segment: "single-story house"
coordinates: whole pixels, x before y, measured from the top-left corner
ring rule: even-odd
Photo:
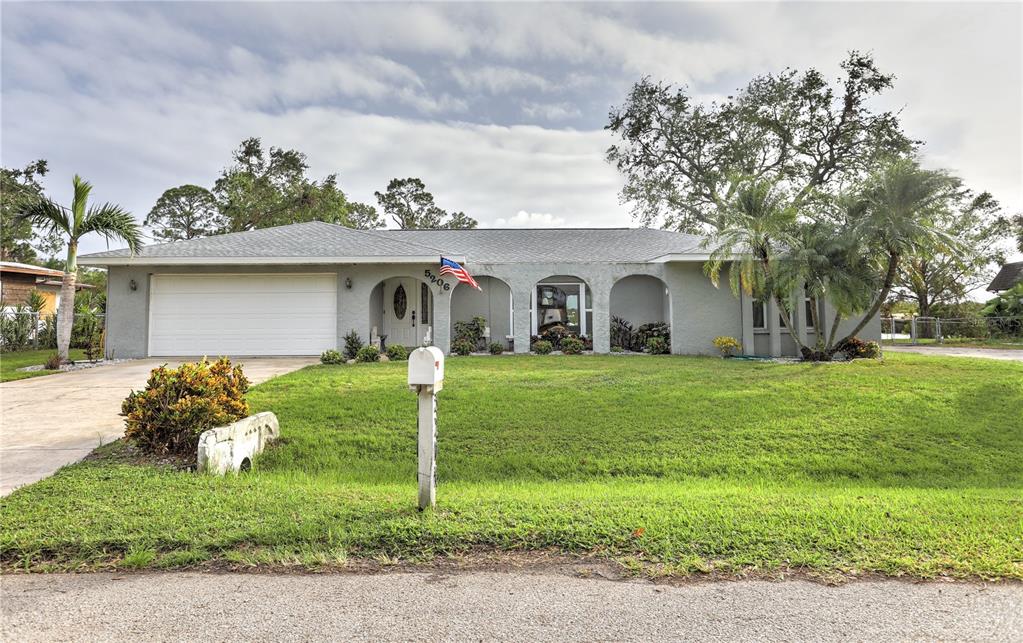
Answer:
[[[26,303],[30,294],[33,290],[39,291],[45,300],[45,305],[41,311],[42,316],[55,313],[59,305],[61,285],[64,274],[62,271],[23,263],[2,261],[0,265],[0,301],[5,308],[11,308]],[[80,283],[76,285],[76,291],[93,288],[92,285]]]
[[[1002,292],[1011,289],[1017,284],[1023,282],[1023,261],[1004,264],[991,282],[987,289],[988,291],[996,293]]]
[[[734,297],[726,286],[716,289],[702,271],[709,254],[701,237],[656,229],[357,230],[320,222],[310,222],[143,247],[137,255],[118,249],[79,257],[80,264],[108,268],[107,349],[123,357],[221,355],[312,355],[343,345],[343,337],[353,329],[366,341],[378,338],[389,344],[418,345],[427,340],[448,353],[455,323],[479,316],[486,318],[489,341],[499,341],[516,352],[529,352],[531,337],[554,323],[591,339],[595,353],[609,353],[611,317],[622,317],[637,326],[654,322],[670,323],[671,351],[677,354],[714,354],[713,338],[724,335],[740,338],[745,354],[794,355],[795,345],[779,319],[775,304]],[[476,278],[483,292],[438,273],[441,256],[460,263]],[[805,307],[795,312],[794,332],[813,338]],[[860,337],[877,340],[881,332],[876,318]],[[807,301],[806,305],[820,305],[821,320],[834,319],[828,303]]]

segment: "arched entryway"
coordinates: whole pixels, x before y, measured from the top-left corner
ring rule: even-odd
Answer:
[[[384,280],[378,283],[370,293],[370,343],[379,339],[382,345],[401,345],[409,347],[417,347],[433,339],[433,324],[434,302],[433,293],[426,283],[416,278],[405,276],[396,276]]]
[[[670,332],[671,304],[669,292],[665,283],[659,278],[647,275],[631,275],[619,279],[612,287],[610,294],[610,347],[626,350],[644,350],[646,340],[651,333],[660,334]]]
[[[531,335],[540,335],[555,326],[563,326],[569,334],[585,337],[589,337],[593,327],[592,292],[586,281],[578,277],[569,275],[553,275],[537,282],[531,294]]]
[[[457,322],[470,322],[477,317],[482,317],[485,321],[485,333],[482,342],[486,344],[493,342],[501,343],[503,350],[511,349],[514,336],[513,307],[512,292],[509,284],[496,277],[478,275],[474,277],[482,290],[477,290],[465,284],[458,284],[451,296],[451,310],[450,314],[452,339],[455,339]],[[486,346],[478,346],[481,351]]]

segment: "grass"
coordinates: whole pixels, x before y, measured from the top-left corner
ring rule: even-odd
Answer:
[[[36,365],[43,365],[51,355],[55,353],[56,349],[42,349],[38,350],[26,350],[0,353],[0,382],[4,382],[53,374],[60,371],[54,370],[24,371],[16,370],[24,367]],[[85,358],[83,349],[72,349],[69,353],[70,360],[79,360]]]
[[[916,345],[973,348],[979,348],[1010,349],[1023,350],[1023,338],[978,338],[944,337],[940,343],[934,338],[918,338]],[[900,338],[895,340],[884,340],[881,346],[890,345],[902,345],[909,346],[913,345],[912,340],[908,338]]]
[[[6,568],[91,569],[106,567],[178,567],[219,561],[231,564],[296,564],[314,568],[368,559],[416,561],[480,551],[555,551],[611,558],[649,573],[758,573],[801,568],[812,573],[1023,578],[1023,364],[902,354],[884,360],[822,365],[758,363],[704,358],[610,356],[454,358],[447,363],[447,382],[439,401],[438,509],[421,514],[415,510],[415,401],[404,383],[404,363],[310,368],[263,383],[249,394],[253,409],[277,412],[286,441],[258,458],[251,474],[215,478],[119,461],[117,444],[102,447],[107,457],[71,466],[0,501],[0,560]]]

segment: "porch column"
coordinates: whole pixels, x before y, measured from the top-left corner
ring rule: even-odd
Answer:
[[[779,311],[776,299],[773,297],[768,297],[767,314],[768,318],[767,323],[769,330],[769,350],[772,357],[781,357],[781,323],[779,317]]]
[[[451,292],[440,289],[433,289],[433,325],[431,329],[433,344],[445,354],[450,354],[451,318]]]
[[[592,300],[591,304],[593,328],[588,329],[589,336],[592,340],[594,353],[603,354],[610,353],[610,294],[611,284],[605,279],[593,279],[590,285]]]
[[[742,326],[742,352],[746,355],[753,355],[755,352],[755,348],[753,320],[753,297],[741,291],[740,298],[740,310]]]
[[[513,317],[514,353],[528,353],[530,349],[531,327],[531,318],[530,309],[532,293],[535,285],[531,282],[523,282],[513,281],[508,283],[512,291],[513,305]]]

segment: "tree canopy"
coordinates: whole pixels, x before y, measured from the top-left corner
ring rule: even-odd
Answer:
[[[743,182],[767,180],[784,192],[792,205],[799,208],[822,192],[835,192],[868,174],[882,158],[913,152],[917,143],[904,135],[896,113],[872,109],[869,101],[892,87],[894,77],[879,70],[870,55],[852,51],[841,64],[844,75],[834,87],[816,68],[801,72],[792,69],[756,77],[735,95],[709,104],[699,102],[686,88],[644,78],[634,85],[623,106],[612,108],[606,128],[621,139],[607,151],[607,159],[626,176],[621,198],[633,204],[633,214],[645,225],[658,225],[687,232],[705,232],[723,226],[718,218]]]
[[[226,227],[226,221],[220,215],[215,197],[209,190],[199,186],[188,184],[168,189],[160,197],[145,219],[145,225],[151,227],[155,238],[166,241],[186,240],[210,235]]]
[[[381,209],[400,229],[425,229],[436,228],[459,229],[472,229],[477,227],[478,222],[463,212],[449,213],[436,205],[434,197],[426,188],[424,183],[420,178],[409,178],[400,179],[396,178],[389,182],[384,192],[374,192]]]
[[[0,260],[27,263],[33,263],[38,260],[37,249],[49,253],[53,252],[53,242],[52,235],[42,234],[35,230],[29,220],[16,216],[21,212],[43,198],[43,191],[41,180],[48,172],[48,163],[41,159],[30,163],[21,169],[0,168]]]

